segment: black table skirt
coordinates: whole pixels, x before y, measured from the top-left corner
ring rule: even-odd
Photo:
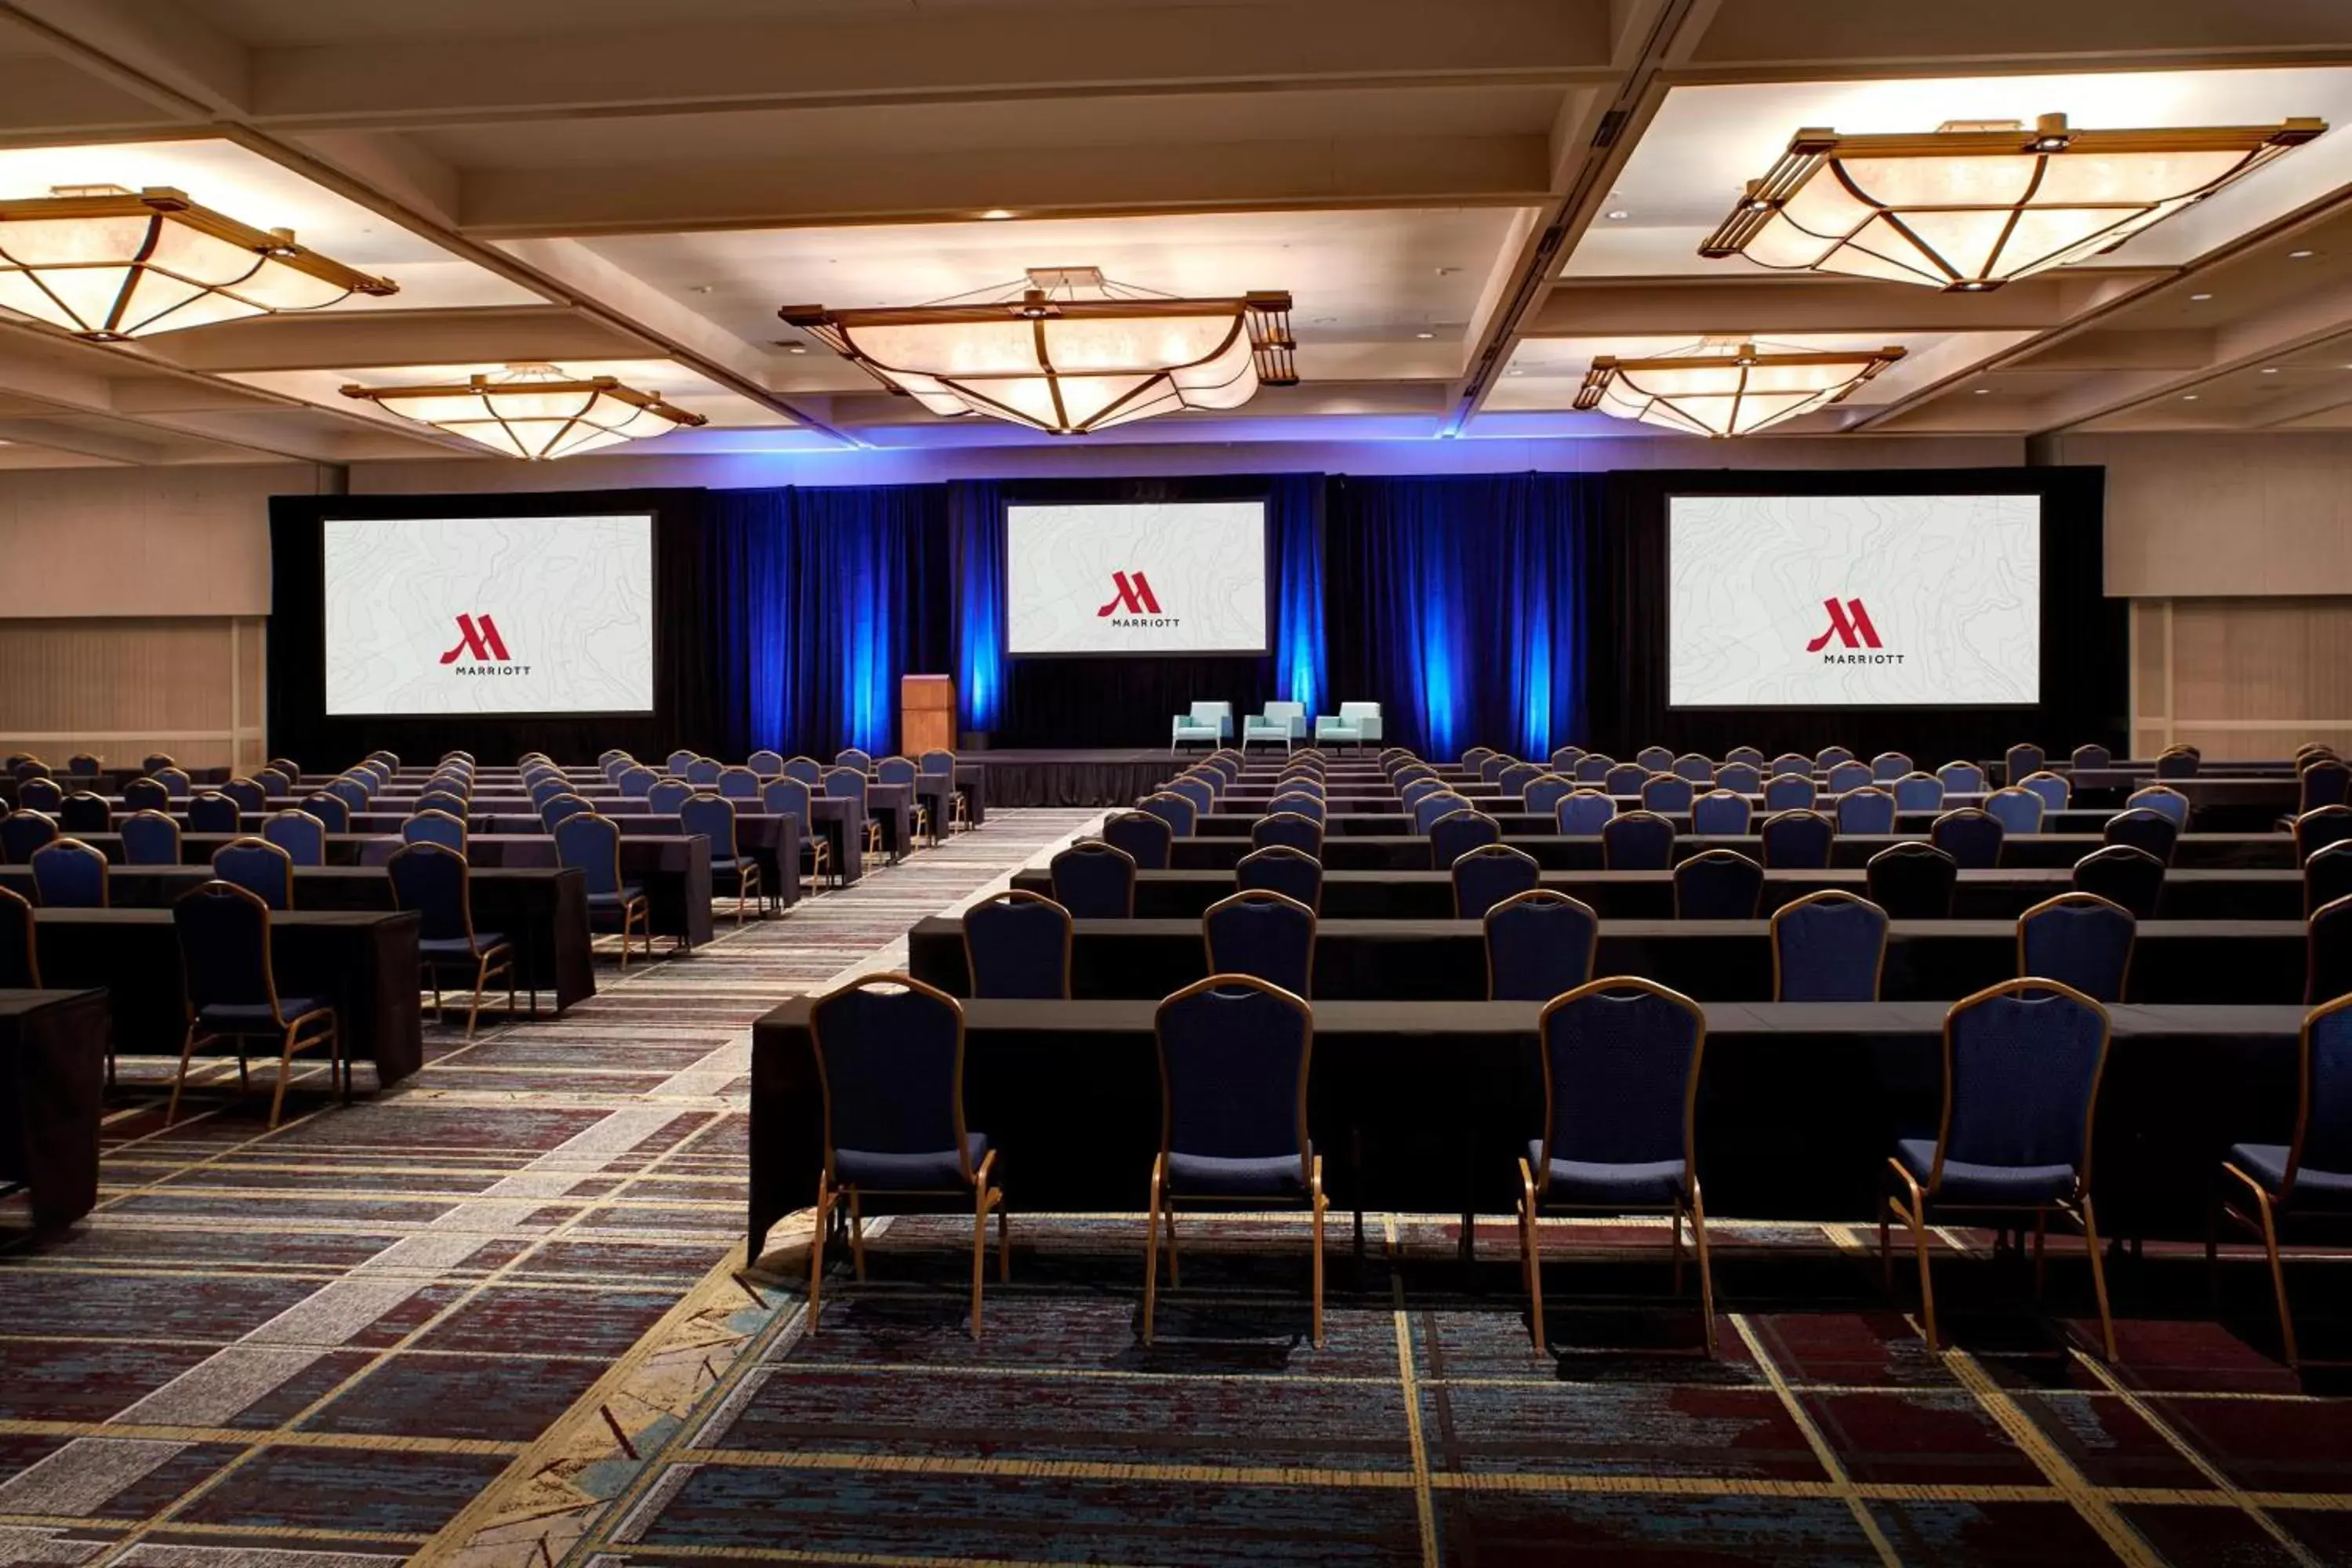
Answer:
[[[0,990],[0,1184],[19,1184],[28,1189],[34,1224],[43,1229],[64,1227],[91,1211],[98,1191],[105,1066],[110,1026],[107,994],[102,990]]]
[[[2294,869],[2175,869],[2168,874],[2157,914],[2164,920],[2297,920],[2303,917],[2303,877]],[[1331,919],[1447,919],[1454,913],[1453,885],[1448,873],[1423,871],[1335,871],[1325,874],[1321,914]],[[1663,919],[1674,915],[1672,876],[1665,871],[1546,871],[1541,886],[1581,900],[1605,918]],[[1961,919],[2013,919],[2032,905],[2072,889],[2072,870],[2060,868],[2011,868],[1959,872],[1952,913]],[[1197,919],[1211,904],[1236,891],[1235,873],[1218,870],[1144,871],[1139,875],[1135,913],[1141,918]],[[1767,872],[1761,913],[1818,890],[1839,889],[1865,896],[1867,872],[1860,867],[1824,870]],[[1051,871],[1038,868],[1015,871],[1013,887],[1051,897]]]
[[[2165,921],[2141,924],[2126,994],[2147,1003],[2293,1004],[2303,999],[2306,965],[2305,930],[2300,921]],[[1316,1000],[1483,1000],[1487,985],[1484,934],[1477,921],[1324,920],[1318,928],[1313,976]],[[1595,973],[1642,975],[1703,1001],[1766,1001],[1773,994],[1768,921],[1602,921]],[[1075,921],[1072,992],[1080,998],[1159,998],[1207,975],[1205,948],[1197,920],[1138,920]],[[2004,921],[1893,921],[1880,991],[1885,999],[1948,1002],[2019,973],[2015,922]],[[932,916],[909,932],[909,973],[960,997],[971,994],[960,921]]]
[[[2185,868],[2287,868],[2295,866],[2292,838],[2284,833],[2190,834],[2179,839],[2173,864]],[[1424,836],[1326,834],[1322,858],[1327,870],[1432,870],[1431,843]],[[2068,867],[2104,846],[2098,835],[2044,834],[2012,836],[2001,846],[2000,865],[2007,867]],[[1532,856],[1547,869],[1601,869],[1603,851],[1598,837],[1507,836],[1506,843]],[[1174,868],[1230,869],[1249,848],[1247,837],[1196,836],[1175,840],[1171,859]],[[1843,835],[1832,841],[1832,865],[1862,868],[1872,856],[1897,842],[1926,841],[1925,834]],[[1676,838],[1673,853],[1677,860],[1713,847],[1731,848],[1760,860],[1762,845],[1757,836],[1685,836]]]
[[[569,868],[476,868],[470,870],[471,902],[477,932],[499,932],[515,946],[517,988],[551,994],[558,1012],[596,994],[583,873]],[[295,868],[294,908],[298,910],[389,910],[394,908],[389,875],[381,866]],[[165,908],[210,879],[207,867],[114,868],[109,877],[109,898],[115,908]],[[0,868],[0,886],[31,898],[33,882],[28,869]]]
[[[300,910],[272,915],[273,963],[280,995],[327,995],[336,1006],[345,1050],[353,1059],[373,1062],[381,1084],[389,1085],[417,1072],[422,1060],[417,915],[411,913]],[[179,1056],[187,1022],[179,947],[169,910],[153,909],[42,910],[36,911],[37,954],[45,984],[104,988],[110,997],[116,1050],[123,1055]]]
[[[1869,1221],[1896,1137],[1934,1135],[1941,1096],[1941,1004],[1709,1005],[1696,1142],[1710,1215]],[[1318,1003],[1309,1123],[1338,1203],[1413,1212],[1508,1213],[1516,1193],[1514,1163],[1539,1130],[1543,1093],[1534,1043],[1535,1003]],[[967,1123],[994,1141],[1011,1212],[1141,1212],[1159,1131],[1159,1082],[1150,1002],[972,1002],[965,1005]],[[2293,1121],[2299,1007],[2116,1007],[2094,1142],[2094,1190],[2109,1233],[2202,1236],[2204,1198],[2232,1141],[2285,1138]],[[749,1230],[754,1255],[773,1222],[813,1203],[821,1150],[821,1114],[802,997],[771,1012],[754,1027]]]

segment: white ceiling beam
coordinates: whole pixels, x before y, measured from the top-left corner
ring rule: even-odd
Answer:
[[[89,428],[66,419],[32,417],[28,418],[0,418],[0,442],[34,447],[124,464],[152,465],[168,461],[171,452],[164,444],[127,437],[111,430]]]
[[[163,113],[151,98],[136,94],[47,53],[0,56],[0,134],[12,145],[102,139],[163,127],[176,128],[186,121]],[[0,37],[16,34],[0,15]]]
[[[643,337],[557,305],[419,310],[369,310],[264,317],[142,341],[135,346],[144,357],[201,374],[346,369],[383,365],[658,358],[660,348]]]
[[[1274,142],[1148,146],[1070,146],[1045,154],[999,151],[797,160],[756,163],[668,163],[624,168],[469,171],[463,176],[459,226],[471,237],[491,239],[971,218],[990,208],[1010,208],[1031,217],[1146,212],[1527,205],[1548,194],[1547,150],[1543,136],[1481,137]]]
[[[117,72],[131,73],[139,81],[158,85],[179,102],[195,105],[215,117],[235,114],[247,107],[249,51],[244,44],[206,22],[194,11],[168,0],[5,0],[5,10],[87,47]]]
[[[2338,0],[2263,0],[2253,5],[2223,5],[2209,0],[1971,0],[1966,5],[1889,4],[1883,0],[1740,0],[1725,7],[1677,73],[1678,79],[1925,73],[1945,76],[2076,69],[2183,68],[2198,66],[2322,63],[2352,60],[2352,10]]]
[[[1289,87],[1418,82],[1438,78],[1538,82],[1610,66],[1607,0],[1454,0],[1436,13],[1423,0],[1299,0],[1286,5],[1078,5],[1013,22],[1000,9],[848,9],[773,22],[662,26],[635,32],[560,32],[509,38],[411,39],[255,50],[251,67],[254,119],[284,129],[461,123],[507,117],[881,100],[906,103],[1264,84]]]
[[[2094,296],[2083,279],[2047,276],[2030,279],[1985,294],[1962,295],[1873,281],[1754,273],[1717,278],[1577,279],[1559,282],[1529,320],[1523,335],[1546,338],[1690,333],[2005,331],[2044,329],[2060,325]]]

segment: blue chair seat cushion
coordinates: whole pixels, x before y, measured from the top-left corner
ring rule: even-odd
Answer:
[[[470,942],[464,937],[421,940],[418,944],[421,956],[427,959],[457,959],[475,960],[506,943],[502,933],[477,931]]]
[[[2306,1164],[2298,1169],[2289,1204],[2294,1209],[2352,1210],[2352,1172],[2322,1171]],[[2285,1186],[2289,1148],[2284,1145],[2262,1145],[2241,1143],[2230,1148],[2229,1162],[2261,1183],[2274,1199]]]
[[[1255,1197],[1304,1199],[1307,1192],[1302,1159],[1295,1153],[1252,1157],[1228,1157],[1170,1152],[1166,1190],[1171,1195],[1200,1197]]]
[[[1650,1206],[1670,1206],[1684,1192],[1684,1163],[1680,1160],[1627,1163],[1596,1163],[1557,1159],[1550,1161],[1547,1184],[1539,1195],[1544,1202],[1568,1205]],[[1543,1156],[1541,1141],[1529,1140],[1527,1147],[1529,1168],[1536,1168]]]
[[[711,861],[711,868],[714,874],[723,873],[733,874],[748,863],[756,867],[756,860],[749,857],[715,857]]]
[[[883,1191],[918,1192],[968,1189],[971,1184],[964,1175],[955,1150],[951,1148],[934,1152],[883,1152],[841,1149],[835,1150],[835,1180],[840,1185]],[[982,1132],[967,1132],[965,1157],[974,1173],[989,1151],[989,1140]]]
[[[249,1032],[276,1032],[279,1026],[267,1004],[211,1004],[198,1010],[198,1026],[211,1030]],[[280,995],[278,1013],[289,1024],[302,1015],[329,1005],[324,997]]]
[[[2075,1169],[2070,1164],[1991,1165],[1947,1159],[1935,1201],[1942,1204],[2006,1205],[2043,1204],[2073,1195],[2076,1184]],[[1925,1188],[1934,1167],[1936,1142],[1927,1139],[1899,1140],[1896,1159]]]
[[[616,910],[623,903],[633,902],[644,896],[641,885],[625,884],[616,892],[592,892],[587,895],[586,902],[591,910]]]

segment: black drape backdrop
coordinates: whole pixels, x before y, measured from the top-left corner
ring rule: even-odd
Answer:
[[[985,718],[996,747],[1073,748],[1163,744],[1170,716],[1195,699],[1225,699],[1244,713],[1279,696],[1329,712],[1340,700],[1381,700],[1391,741],[1447,756],[1481,743],[1535,757],[1570,741],[1622,756],[1647,742],[1720,755],[1727,747],[1903,749],[1923,759],[1991,755],[2018,739],[2059,748],[2126,742],[2126,603],[2102,598],[2103,472],[2096,468],[1515,473],[1429,478],[1239,476],[767,490],[277,498],[272,502],[274,610],[268,644],[270,748],[314,767],[338,766],[378,745],[422,757],[456,745],[500,760],[533,747],[572,760],[616,745],[655,756],[680,744],[733,758],[758,745],[828,756],[844,744],[895,750],[898,677],[915,671],[955,674],[967,721]],[[2027,490],[2043,497],[2042,700],[2033,709],[1676,710],[1666,706],[1666,499],[1674,493],[1960,493]],[[320,520],[323,518],[584,514],[643,509],[656,516],[656,711],[635,717],[332,719],[324,716]],[[1003,507],[1006,501],[1194,500],[1266,498],[1272,567],[1268,655],[1207,658],[1011,658],[1002,654]]]

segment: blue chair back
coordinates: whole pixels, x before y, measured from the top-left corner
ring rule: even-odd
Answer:
[[[1612,870],[1664,870],[1671,865],[1675,834],[1673,825],[1666,818],[1643,809],[1618,815],[1603,826],[1601,835],[1605,868]]]
[[[1547,770],[1536,763],[1518,763],[1504,768],[1496,780],[1501,796],[1523,798],[1528,786],[1537,780],[1545,776]]]
[[[1317,918],[1312,909],[1269,889],[1250,889],[1215,902],[1205,912],[1202,921],[1208,968],[1213,975],[1241,974],[1262,980],[1303,999],[1310,995]]]
[[[624,770],[615,782],[622,795],[630,798],[645,798],[663,776],[653,769],[640,765],[634,765]]]
[[[1839,745],[1832,745],[1817,752],[1811,761],[1814,767],[1824,770],[1854,761],[1854,753],[1848,748]]]
[[[1930,844],[1904,840],[1873,854],[1866,866],[1867,897],[1887,912],[1890,919],[1915,920],[1942,920],[1950,918],[1958,869],[1952,857]]]
[[[1485,761],[1497,754],[1491,748],[1477,746],[1465,751],[1459,759],[1460,765],[1467,772],[1475,774]]]
[[[463,941],[469,954],[478,952],[470,908],[469,868],[463,852],[437,842],[414,842],[393,853],[387,866],[396,908],[419,913],[422,940],[436,942]]]
[[[1951,857],[1960,869],[1990,869],[1998,865],[2006,831],[2000,818],[1981,808],[1963,807],[1943,813],[1931,824],[1929,838],[1933,846]]]
[[[1297,1159],[1300,1186],[1310,1177],[1312,1156],[1307,1124],[1313,1032],[1311,1010],[1304,999],[1246,974],[1216,974],[1166,997],[1154,1015],[1162,1089],[1161,1153],[1235,1162]]]
[[[351,811],[365,810],[371,798],[371,793],[366,785],[357,779],[347,774],[330,782],[322,793],[340,800]]]
[[[1299,847],[1283,844],[1270,844],[1255,849],[1241,859],[1236,868],[1236,891],[1264,890],[1282,894],[1319,914],[1323,876],[1321,863],[1314,855]]]
[[[2200,755],[2192,749],[2175,748],[2159,754],[2155,763],[2155,776],[2159,780],[2170,780],[2194,777],[2198,774],[2201,761]]]
[[[796,755],[784,762],[780,771],[785,776],[795,778],[813,786],[821,784],[824,769],[814,759],[803,755]]]
[[[771,815],[793,816],[801,822],[804,835],[809,830],[813,819],[809,784],[796,778],[782,776],[770,779],[763,786],[760,797],[764,812]]]
[[[2015,784],[2027,775],[2042,769],[2046,759],[2041,746],[2031,743],[2020,743],[2008,748],[2004,754],[2004,780],[2007,784]]]
[[[1651,981],[1622,976],[1593,981],[1551,1001],[1539,1016],[1538,1032],[1545,1082],[1545,1113],[1537,1162],[1538,1191],[1547,1187],[1554,1161],[1606,1165],[1681,1163],[1683,1186],[1688,1185],[1695,1152],[1696,1101],[1705,1039],[1705,1016],[1695,1002]]]
[[[1589,753],[1576,761],[1573,778],[1580,784],[1604,784],[1608,775],[1617,765],[1612,758],[1600,753]]]
[[[1496,783],[1504,772],[1516,763],[1516,760],[1505,754],[1496,753],[1484,758],[1478,765],[1477,772],[1480,782],[1489,784]]]
[[[1942,807],[1945,787],[1939,779],[1929,773],[1913,772],[1894,781],[1892,790],[1897,809],[1901,811],[1937,811]]]
[[[553,796],[541,805],[539,813],[544,831],[552,832],[558,824],[571,816],[594,813],[593,804],[580,796],[566,793]]]
[[[1181,795],[1192,802],[1197,814],[1207,813],[1214,809],[1217,793],[1214,787],[1200,777],[1188,775],[1171,780],[1164,786],[1165,792]]]
[[[551,826],[561,864],[581,869],[585,877],[585,891],[590,895],[621,893],[623,884],[619,866],[620,831],[614,823],[591,811],[568,816]]]
[[[2299,773],[2298,795],[2299,810],[2305,812],[2322,806],[2346,803],[2348,787],[2352,787],[2352,770],[2341,762],[2331,758],[2324,758],[2305,764]]]
[[[1653,771],[1638,762],[1618,764],[1608,769],[1601,781],[1603,791],[1612,796],[1633,796],[1638,795],[1650,777]]]
[[[1645,782],[1640,792],[1643,808],[1649,811],[1668,815],[1688,813],[1695,796],[1695,785],[1687,779],[1671,774],[1655,774]]]
[[[1450,793],[1444,783],[1433,776],[1421,776],[1409,779],[1398,786],[1399,798],[1409,813],[1422,799],[1434,794]]]
[[[103,833],[112,829],[112,810],[104,798],[89,791],[78,791],[63,798],[58,813],[58,821],[65,832],[71,834]]]
[[[1132,916],[1137,863],[1128,853],[1107,842],[1082,841],[1058,853],[1048,865],[1054,897],[1075,919],[1128,918]]]
[[[961,921],[971,995],[977,998],[1055,999],[1070,996],[1073,929],[1071,912],[1051,900],[1019,889],[992,896],[966,910]]]
[[[568,780],[555,775],[551,773],[542,773],[526,786],[534,809],[541,807],[550,800],[559,795],[573,793]]]
[[[2111,764],[2111,755],[2107,748],[2095,743],[2087,743],[2075,747],[2070,757],[2070,766],[2076,770],[2105,769]]]
[[[2109,844],[2127,844],[2149,853],[2168,865],[2171,862],[2179,830],[2170,819],[2157,811],[2132,807],[2109,817],[2102,828],[2103,842]]]
[[[10,863],[26,864],[39,848],[57,839],[59,831],[58,822],[47,814],[30,809],[20,809],[0,818],[0,851]],[[174,842],[176,846],[176,827],[174,824]]]
[[[715,788],[724,770],[721,764],[713,758],[697,757],[686,765],[684,775],[688,784],[697,788]]]
[[[1449,868],[1458,858],[1481,846],[1497,843],[1501,836],[1499,825],[1494,818],[1472,810],[1459,810],[1433,823],[1429,834],[1433,868]]]
[[[2165,879],[2165,864],[2153,855],[2129,845],[2108,845],[2075,862],[2070,882],[2075,890],[2096,895],[2129,911],[2137,921],[2156,918]],[[2317,909],[2318,903],[2310,900],[2312,882],[2308,865],[2305,869],[2306,910]],[[2352,877],[2347,877],[2344,890],[2352,894]],[[2346,860],[2346,870],[2352,873],[2352,859]]]
[[[1548,1001],[1586,983],[1591,978],[1598,939],[1598,917],[1589,905],[1555,890],[1538,889],[1516,895],[1490,908],[1483,921],[1490,1000]]]
[[[1286,789],[1269,803],[1268,813],[1288,813],[1305,816],[1319,824],[1327,823],[1327,808],[1325,799],[1321,795],[1293,789]]]
[[[58,812],[66,796],[65,789],[52,778],[41,777],[21,781],[18,790],[17,804],[20,808],[31,809],[51,814]]]
[[[1582,748],[1571,745],[1557,748],[1551,752],[1549,762],[1551,771],[1564,774],[1572,774],[1575,765],[1586,754]]]
[[[219,794],[234,801],[241,811],[259,815],[268,809],[267,791],[252,778],[236,777],[219,786]]]
[[[1901,752],[1890,751],[1879,753],[1872,759],[1870,765],[1874,783],[1890,784],[1913,772],[1915,764],[1911,756]]]
[[[1766,868],[1789,869],[1819,869],[1827,868],[1836,828],[1831,818],[1810,809],[1798,808],[1778,812],[1767,818],[1759,830],[1759,847]]]
[[[1138,870],[1164,870],[1170,868],[1174,836],[1165,817],[1139,809],[1116,815],[1106,822],[1102,830],[1104,840],[1128,854]]]
[[[709,854],[714,865],[732,861],[740,857],[737,834],[736,808],[732,801],[719,795],[704,793],[692,795],[681,804],[678,814],[683,833],[702,836],[709,839]]]
[[[1963,761],[1952,761],[1937,769],[1936,775],[1948,792],[1965,794],[1980,794],[1985,791],[1987,781],[1984,770],[1976,763]]]
[[[2019,975],[2055,980],[2101,1003],[2119,1003],[2124,999],[2136,933],[2136,921],[2129,910],[2089,893],[2070,892],[2042,901],[2024,911],[2018,920]]]
[[[1682,920],[1753,920],[1759,905],[1765,879],[1763,868],[1745,856],[1726,848],[1712,848],[1681,860],[1673,870],[1675,917]]]
[[[2297,860],[2307,864],[2311,857],[2322,849],[2352,837],[2352,805],[2325,805],[2299,814],[2294,820],[2292,826]]]
[[[2307,1017],[2302,1030],[2301,1077],[2298,1113],[2288,1164],[2287,1192],[2303,1167],[2336,1173],[2352,1171],[2352,1010],[2340,1001],[2319,1009]]]
[[[167,789],[152,777],[142,777],[126,783],[121,792],[124,807],[132,811],[145,810],[168,811],[173,801]]]
[[[1885,789],[1874,786],[1865,786],[1851,790],[1838,797],[1836,803],[1836,821],[1839,833],[1845,834],[1885,835],[1894,832],[1896,811],[1894,796]]]
[[[1764,753],[1755,746],[1742,745],[1730,748],[1724,755],[1726,763],[1751,766],[1761,770],[1766,761]]]
[[[1558,802],[1554,811],[1556,826],[1560,835],[1571,837],[1598,837],[1616,814],[1616,805],[1610,795],[1590,789],[1580,788]]]
[[[1574,792],[1576,787],[1572,781],[1557,773],[1546,773],[1528,782],[1522,792],[1523,808],[1527,813],[1548,816],[1555,815],[1559,803]]]
[[[665,772],[673,776],[682,776],[687,769],[697,758],[697,753],[688,749],[679,748],[669,753],[665,761]]]
[[[186,813],[187,826],[190,831],[204,833],[237,833],[241,827],[242,811],[236,801],[222,794],[207,791],[197,795],[189,801]]]
[[[774,777],[782,772],[785,758],[779,752],[769,748],[752,751],[746,759],[746,765],[758,778],[764,780]]]
[[[351,813],[348,804],[338,795],[323,793],[306,797],[299,808],[320,822],[327,831],[341,834],[350,830]]]
[[[1669,748],[1658,745],[1651,745],[1639,749],[1633,761],[1652,774],[1670,771],[1675,756]]]
[[[2079,1185],[2090,1177],[2091,1131],[2109,1033],[2108,1016],[2097,1002],[2046,979],[2021,979],[1990,987],[1955,1005],[1945,1019],[1944,1049],[1947,1089],[1929,1191],[1931,1196],[1948,1162],[2004,1167],[2063,1165],[2074,1169]]]
[[[1717,775],[1714,764],[1709,759],[1696,753],[1685,753],[1674,759],[1669,770],[1674,775],[1696,785],[1708,785],[1716,782]]]
[[[465,822],[460,818],[440,810],[419,810],[402,824],[401,836],[404,843],[436,843],[461,854],[466,850],[467,830]]]
[[[36,849],[30,857],[31,875],[40,906],[47,908],[97,909],[108,907],[108,863],[103,852],[78,839],[58,838]]]
[[[2063,775],[2046,771],[2039,771],[2020,781],[2021,785],[2041,796],[2044,804],[2046,814],[2064,809],[2068,804],[2071,793],[2068,780]]]
[[[1764,784],[1763,793],[1765,809],[1770,813],[1811,809],[1816,798],[1816,784],[1809,773],[1784,773],[1776,774]]]
[[[1813,759],[1804,754],[1791,752],[1779,754],[1770,761],[1765,770],[1768,777],[1791,775],[1811,779],[1814,771]]]
[[[822,781],[824,792],[830,797],[849,799],[856,802],[856,810],[862,816],[866,810],[868,783],[866,774],[861,770],[842,766],[836,766],[824,771]]]
[[[1872,902],[1838,890],[1822,890],[1785,904],[1771,916],[1775,1000],[1790,1002],[1877,1001],[1888,928],[1886,912]]]
[[[1456,919],[1483,919],[1494,906],[1517,894],[1536,889],[1541,878],[1538,862],[1525,852],[1494,842],[1472,849],[1452,861],[1450,871]]]
[[[2006,834],[2039,834],[2046,805],[2043,797],[2033,792],[2011,784],[1984,796],[1982,809],[1998,821]]]
[[[1740,836],[1748,833],[1753,810],[1748,796],[1727,788],[1717,788],[1699,796],[1694,801],[1691,809],[1693,833],[1703,836]]]
[[[956,759],[954,752],[936,749],[924,752],[919,759],[921,772],[925,776],[952,778]]]
[[[69,777],[79,779],[94,777],[102,771],[103,763],[101,759],[94,754],[85,752],[73,754],[68,759],[67,771]]]
[[[327,826],[306,806],[300,809],[289,809],[271,814],[263,823],[262,837],[266,841],[285,850],[295,866],[323,866]]]
[[[875,764],[874,770],[878,782],[894,784],[910,785],[918,782],[919,771],[912,759],[894,755],[878,760]]]
[[[191,1016],[213,1006],[262,1007],[282,1026],[272,963],[269,910],[262,900],[246,889],[217,879],[205,883],[178,899],[173,906],[173,925],[181,954],[184,991]]]
[[[695,786],[682,778],[666,777],[652,785],[646,795],[649,811],[656,815],[676,815],[681,807],[695,793]]]
[[[193,787],[191,777],[185,771],[168,765],[153,772],[152,775],[164,786],[169,795],[174,799],[185,799]]]
[[[290,794],[295,785],[295,777],[274,768],[264,768],[254,773],[253,780],[266,797],[281,797]],[[267,809],[266,798],[263,806],[257,809]]]
[[[159,810],[142,810],[123,818],[120,825],[126,864],[174,866],[182,863],[181,831],[178,821]]]
[[[214,878],[241,887],[259,898],[274,911],[292,910],[294,900],[293,861],[286,850],[262,838],[245,836],[216,850],[211,859]]]
[[[2135,792],[2126,799],[2126,809],[2145,809],[2154,811],[2168,818],[2179,831],[2185,832],[2189,828],[2190,808],[2187,796],[2179,791],[2158,784]]]
[[[1868,785],[1874,782],[1873,771],[1869,765],[1857,761],[1849,761],[1829,767],[1824,781],[1829,793],[1837,796]]]
[[[741,801],[757,801],[760,797],[761,783],[760,774],[750,766],[728,766],[719,773],[716,783],[718,793],[726,798]]]
[[[1451,814],[1473,808],[1468,799],[1449,790],[1425,795],[1412,804],[1411,808],[1415,832],[1427,835],[1435,822]]]
[[[1291,811],[1261,817],[1252,825],[1251,842],[1254,850],[1280,846],[1296,849],[1319,861],[1324,834],[1323,825],[1318,819]]]
[[[808,1014],[824,1107],[825,1173],[835,1177],[842,1154],[953,1156],[961,1185],[969,1186],[974,1172],[963,1100],[963,1017],[961,1006],[945,994],[904,974],[887,973],[864,976],[814,1002]],[[950,1190],[948,1184],[927,1184],[923,1190]]]
[[[1759,795],[1763,789],[1764,776],[1759,764],[1744,762],[1732,762],[1717,770],[1715,776],[1715,787],[1720,791],[1747,795]]]
[[[861,773],[872,773],[874,761],[869,753],[859,748],[844,748],[836,753],[834,764],[836,768],[852,768]]]

